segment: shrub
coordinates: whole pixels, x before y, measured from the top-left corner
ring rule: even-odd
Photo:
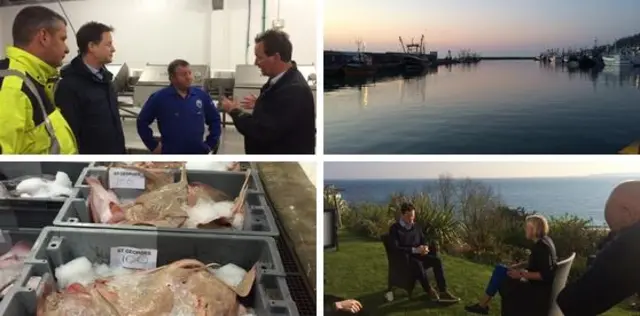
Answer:
[[[389,207],[392,213],[397,219],[400,214],[400,205],[404,202],[412,203],[416,209],[416,223],[424,230],[425,238],[428,242],[432,242],[439,246],[454,244],[458,244],[461,225],[452,210],[438,209],[438,205],[432,200],[428,194],[422,193],[417,193],[413,195],[407,196],[397,194],[393,195]]]
[[[528,259],[531,242],[526,240],[523,229],[526,217],[534,213],[521,208],[511,208],[504,206],[500,199],[489,186],[472,180],[454,181],[449,177],[445,176],[439,179],[436,186],[411,195],[392,193],[387,204],[373,204],[367,203],[350,205],[339,197],[334,200],[325,192],[325,202],[337,203],[343,227],[361,236],[377,239],[384,234],[400,215],[400,205],[404,202],[412,203],[416,208],[416,222],[423,228],[427,241],[436,243],[441,250],[453,255],[458,255],[477,262],[489,264],[522,262]],[[550,234],[555,243],[559,260],[565,259],[573,252],[577,253],[569,279],[573,280],[586,271],[586,257],[595,253],[597,244],[605,235],[605,231],[591,228],[592,221],[581,219],[576,216],[565,215],[560,217],[549,218]]]
[[[574,252],[582,257],[586,257],[595,253],[597,249],[597,244],[607,233],[602,230],[593,228],[592,221],[578,218],[577,216],[567,214],[558,218],[552,217],[550,221],[550,236],[554,241],[559,259],[564,259]]]
[[[383,205],[371,204],[368,203],[356,205],[344,214],[343,224],[353,232],[359,235],[377,239],[384,234],[388,232],[390,225],[394,223],[394,218],[387,207]]]

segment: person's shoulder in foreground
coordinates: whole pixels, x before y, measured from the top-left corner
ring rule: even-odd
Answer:
[[[630,181],[618,185],[612,192],[606,204],[605,211],[605,217],[611,231],[616,233],[616,237],[604,246],[597,255],[591,266],[577,281],[567,284],[558,296],[557,303],[563,312],[565,316],[588,316],[601,314],[613,307],[640,290],[640,227],[640,181]]]
[[[47,84],[57,75],[57,69],[68,52],[66,44],[66,20],[54,11],[42,6],[26,6],[15,17],[12,28],[13,46],[7,47],[5,59],[2,66],[4,70],[13,71],[11,80],[1,80],[0,93],[0,105],[2,112],[0,119],[0,144],[3,154],[77,154],[75,138],[66,121],[52,99],[52,85]]]

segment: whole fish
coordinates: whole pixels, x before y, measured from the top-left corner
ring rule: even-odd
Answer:
[[[113,191],[106,190],[98,179],[94,177],[89,177],[85,180],[90,187],[90,190],[88,200],[93,222],[99,223],[110,224],[121,222],[125,217],[118,198]]]
[[[0,256],[0,297],[3,297],[8,291],[20,273],[24,265],[24,261],[30,252],[32,246],[30,243],[23,241],[19,241],[6,253]]]
[[[238,300],[238,295],[246,296],[255,279],[255,274],[248,273],[243,282],[246,286],[242,289],[232,288],[216,277],[208,270],[208,266],[197,260],[185,259],[152,270],[142,271],[123,277],[116,276],[98,280],[86,287],[75,284],[60,292],[47,293],[44,299],[39,300],[37,308],[38,316],[59,316],[76,314],[89,315],[108,315],[147,316],[185,314],[204,316],[237,316],[239,311],[244,312]]]
[[[15,261],[23,260],[27,257],[31,250],[32,245],[28,242],[24,241],[18,241],[8,252],[0,256],[0,269],[4,268],[8,266],[13,265]]]
[[[132,204],[127,206],[124,210],[126,220],[121,224],[134,225],[149,225],[159,227],[179,227],[184,223],[188,216],[186,210],[189,192],[187,179],[186,168],[182,167],[181,178],[179,182],[167,184],[153,191],[144,193],[138,197]]]
[[[134,166],[139,168],[148,169],[180,169],[187,163],[183,162],[135,162],[131,164],[124,163],[120,162],[110,163],[110,167],[129,167]]]

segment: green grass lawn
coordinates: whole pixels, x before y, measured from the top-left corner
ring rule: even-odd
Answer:
[[[394,291],[395,297],[393,302],[387,303],[383,296],[387,287],[387,261],[383,246],[380,242],[368,240],[341,232],[339,239],[339,252],[328,252],[324,254],[325,293],[345,298],[357,298],[373,315],[470,315],[462,308],[467,304],[477,301],[482,293],[491,274],[492,267],[474,263],[460,258],[444,255],[442,257],[445,268],[445,274],[450,291],[463,300],[458,304],[446,306],[429,302],[418,283],[410,301],[403,290],[398,289]],[[632,312],[621,308],[617,308],[603,315],[614,316],[630,316]],[[491,306],[491,315],[499,315],[500,299],[498,294]],[[431,277],[430,282],[436,282]]]

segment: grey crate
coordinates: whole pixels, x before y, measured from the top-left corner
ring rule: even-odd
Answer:
[[[89,166],[90,162],[0,162],[0,173],[4,174],[9,179],[27,175],[40,175],[45,174],[54,175],[59,171],[67,173],[72,182],[76,181],[83,171],[84,168]]]
[[[92,162],[89,166],[89,168],[98,168],[107,167],[109,163],[110,162]],[[252,169],[252,164],[254,163],[246,162],[240,162],[240,167],[242,171],[249,170],[247,169]]]
[[[7,229],[28,228],[41,229],[45,227],[54,225],[54,221],[62,208],[66,199],[61,199],[57,201],[38,199],[0,199],[0,229]]]
[[[67,198],[5,198],[0,200],[0,228],[13,228],[19,226],[35,228],[41,228],[47,225],[51,225],[53,219]],[[84,170],[89,164],[88,162],[0,162],[0,173],[10,180],[18,177],[25,176],[54,175],[59,171],[67,173],[72,182],[75,183]],[[20,223],[30,223],[21,226]]]
[[[38,238],[42,230],[40,229],[32,229],[26,228],[23,229],[0,230],[0,255],[3,255],[9,251],[17,243],[21,241],[30,242],[33,246]]]
[[[238,195],[241,189],[245,179],[245,172],[208,171],[200,170],[189,170],[187,173],[187,178],[189,182],[201,182],[224,192],[230,196],[234,197]],[[88,187],[85,180],[89,176],[97,177],[102,180],[106,189],[106,184],[104,181],[107,177],[107,167],[93,167],[91,168],[85,168],[75,184],[77,188]],[[259,180],[256,172],[252,170],[248,188],[253,192],[263,193],[262,186],[258,184]],[[181,178],[181,170],[167,169],[166,172],[173,173],[177,182]],[[137,196],[143,192],[140,189],[139,192]],[[137,190],[131,190],[135,192]]]
[[[23,228],[17,228],[19,229],[0,230],[0,255],[7,253],[17,242],[22,241],[26,241],[34,244],[37,239],[42,231],[41,229]]]
[[[271,209],[268,205],[263,192],[256,189],[256,174],[252,173],[246,198],[245,220],[243,230],[207,229],[163,228],[144,226],[97,224],[90,221],[90,212],[86,200],[89,194],[89,186],[84,184],[82,180],[89,176],[97,176],[102,179],[106,177],[107,168],[86,168],[76,186],[77,190],[73,200],[69,200],[62,208],[53,222],[55,226],[90,228],[103,228],[163,231],[170,232],[184,232],[249,235],[266,236],[278,236],[279,232]],[[196,181],[204,183],[222,191],[231,197],[235,197],[239,194],[245,179],[245,172],[190,171],[189,171],[187,175],[190,181]],[[114,189],[115,194],[123,201],[132,200],[143,194],[143,190],[131,189]],[[166,171],[174,173],[179,178],[180,171]]]
[[[140,248],[158,248],[158,265],[162,265],[186,258],[196,259],[206,263],[215,262],[222,264],[233,263],[246,269],[258,262],[257,276],[251,294],[246,298],[241,299],[241,303],[255,309],[258,315],[299,316],[298,311],[291,297],[285,278],[284,270],[273,238],[250,236],[233,236],[196,234],[113,230],[79,229],[48,227],[43,230],[14,289],[0,305],[0,316],[26,316],[35,315],[37,293],[42,293],[45,283],[54,282],[53,269],[77,257],[86,256],[90,261],[107,263],[111,247],[126,246]],[[27,283],[32,276],[39,276],[44,278],[36,288],[28,288]]]
[[[215,229],[164,228],[159,228],[147,226],[119,225],[91,223],[89,208],[85,199],[71,199],[67,201],[53,221],[55,226],[86,228],[101,228],[153,231],[174,232],[186,232],[206,234],[244,235],[263,236],[269,236],[274,237],[280,235],[271,212],[264,202],[264,196],[261,194],[248,194],[247,199],[248,205],[245,210],[245,218],[243,230]],[[85,197],[88,193],[88,189],[80,189],[81,194],[79,196]],[[259,203],[257,206],[251,203]]]

